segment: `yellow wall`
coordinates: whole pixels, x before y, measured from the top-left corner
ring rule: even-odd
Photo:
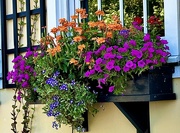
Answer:
[[[173,82],[174,87],[174,91],[177,95],[177,100],[160,101],[156,102],[150,102],[150,117],[151,133],[180,133],[180,125],[179,127],[180,119],[180,88],[179,90],[180,83],[180,79],[174,79]],[[95,105],[100,111],[96,114],[95,118],[90,115],[89,116],[89,133],[136,133],[136,129],[133,126],[117,108],[113,103],[99,103]],[[0,110],[0,133],[11,133],[11,124],[12,122],[10,113],[12,109],[11,108],[12,101],[11,101],[13,94],[13,90],[11,89],[3,89],[1,90],[0,91],[0,103],[1,101]],[[42,113],[42,110],[43,104],[36,104],[36,108],[35,115],[33,123],[33,128],[32,133],[71,133],[71,128],[68,126],[64,126],[58,130],[51,128],[51,122],[54,120]],[[17,128],[20,128],[20,124],[19,127]]]
[[[89,132],[87,133],[136,133],[136,130],[132,125],[125,117],[116,107],[113,103],[99,103],[95,105],[99,110],[99,111],[94,118],[90,114],[89,116]],[[0,90],[0,99],[1,103],[0,108],[0,133],[11,133],[11,124],[12,122],[10,113],[12,109],[11,108],[12,101],[11,101],[13,94],[13,90],[11,89],[2,89],[4,90]],[[51,127],[53,119],[49,117],[42,113],[42,109],[43,105],[37,104],[36,103],[36,108],[35,115],[33,123],[33,128],[32,133],[71,133],[71,128],[68,126],[64,126],[58,130],[56,130]],[[21,129],[21,126],[19,125],[18,129]],[[104,105],[103,106],[103,107],[100,106]]]

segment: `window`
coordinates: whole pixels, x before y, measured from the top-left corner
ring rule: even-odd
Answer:
[[[45,8],[45,0],[32,0],[34,1],[28,0],[1,0],[0,2],[1,14],[1,32],[2,58],[3,82],[3,88],[10,88],[15,87],[15,85],[10,83],[6,80],[6,78],[8,71],[12,70],[12,64],[11,62],[14,57],[25,52],[26,52],[27,48],[32,48],[37,45],[36,40],[40,39],[41,31],[41,27],[45,26],[46,25]]]

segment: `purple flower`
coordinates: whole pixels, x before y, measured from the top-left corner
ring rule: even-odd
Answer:
[[[108,47],[107,49],[106,47],[106,52],[111,52],[113,49],[113,47]]]
[[[132,49],[134,50],[131,51],[131,55],[137,57],[139,60],[143,55],[142,51]]]
[[[104,44],[100,46],[99,50],[101,51],[105,49],[106,47]]]
[[[133,66],[130,68],[133,70],[138,66],[134,63],[133,62]]]
[[[131,69],[128,67],[124,66],[123,69],[124,72],[127,72]]]
[[[164,44],[168,44],[168,41],[167,40],[163,40],[162,38],[161,43]]]
[[[25,55],[24,57],[27,58],[31,56],[32,54],[33,56],[33,51],[28,50]]]
[[[90,75],[92,75],[96,72],[94,71],[96,70],[92,69],[90,70],[89,71]]]
[[[114,66],[114,70],[118,72],[119,71],[121,70],[120,66]]]
[[[103,71],[101,70],[101,66],[96,64],[94,66],[94,70],[98,71],[99,72]]]
[[[128,51],[128,49],[126,48],[118,48],[118,52],[123,53]]]
[[[144,37],[145,38],[143,38],[145,42],[150,41],[150,34],[147,33]]]
[[[30,78],[28,74],[25,74],[24,77],[26,80],[30,80],[28,79]]]
[[[22,59],[22,56],[20,55],[18,56],[11,61],[14,63],[15,63]]]
[[[132,46],[136,46],[136,41],[134,40],[130,40],[129,42]]]
[[[125,38],[127,38],[129,35],[129,30],[122,30],[118,33]]]
[[[150,52],[154,52],[156,50],[152,47],[150,48],[148,48],[149,53]]]
[[[111,70],[114,68],[115,61],[113,60],[109,61],[106,65],[106,69]]]
[[[161,57],[160,60],[161,63],[166,63],[166,62],[165,58]]]
[[[61,85],[60,85],[59,89],[62,90],[66,90],[67,92],[68,88],[68,85],[64,83]]]
[[[147,64],[153,63],[153,61],[149,59],[146,59],[145,63],[146,61],[146,65]]]
[[[124,48],[129,49],[130,47],[128,43],[129,42],[125,42],[123,46]]]
[[[139,60],[141,61],[138,61],[138,67],[143,68],[145,66],[145,62],[143,60]]]
[[[106,78],[100,78],[99,80],[98,78],[98,83],[101,84],[101,83],[104,84],[106,83]]]
[[[95,61],[97,65],[101,64],[103,60],[102,58],[99,58]]]
[[[24,81],[21,86],[24,88],[28,87],[28,82],[26,81]]]
[[[113,92],[115,87],[114,86],[110,86],[108,91],[111,92]]]
[[[90,77],[91,73],[90,75],[90,71],[86,71],[84,75],[86,77]]]
[[[120,55],[116,55],[116,58],[120,60],[120,59],[124,58]]]
[[[18,101],[20,101],[22,97],[22,95],[21,97],[22,93],[19,89],[18,93],[17,97],[16,97]]]
[[[46,80],[46,84],[50,85],[52,87],[58,86],[58,81],[54,78],[49,78]]]
[[[130,60],[126,62],[125,66],[129,68],[131,68],[133,66],[133,62]]]
[[[114,49],[118,49],[118,46],[116,45],[113,46]]]
[[[110,59],[115,58],[115,55],[111,53],[105,53],[104,55],[104,59]]]

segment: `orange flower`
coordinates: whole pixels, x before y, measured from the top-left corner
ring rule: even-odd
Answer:
[[[97,38],[96,41],[98,44],[99,45],[105,42],[105,38],[101,37],[102,38]]]
[[[108,31],[107,33],[106,31],[106,37],[108,38],[112,38],[113,36],[112,32]]]
[[[81,35],[83,31],[82,27],[75,27],[73,28],[75,32],[77,32]]]
[[[104,21],[99,21],[98,24],[99,29],[101,30],[106,28],[106,23],[105,25]]]
[[[54,56],[56,53],[57,52],[53,49],[49,48],[47,51],[50,55]]]
[[[55,52],[58,53],[56,52],[61,52],[61,48],[60,45],[57,45],[54,49]]]
[[[99,24],[95,22],[90,22],[92,21],[88,22],[89,27],[95,27]]]
[[[81,14],[86,14],[86,9],[76,9],[76,13]]]
[[[72,15],[71,18],[73,20],[77,19],[79,17],[76,15]]]
[[[66,22],[67,20],[65,18],[61,18],[60,20],[59,18],[59,23],[62,24]]]
[[[68,26],[71,27],[75,27],[76,26],[76,22],[74,21],[72,21],[68,23]]]
[[[94,13],[98,16],[100,15],[103,16],[105,15],[104,11],[99,10]]]
[[[55,27],[51,29],[51,32],[55,34],[56,34],[58,30],[59,29]]]
[[[79,45],[78,46],[78,50],[82,51],[85,47],[85,45],[83,44]]]
[[[57,37],[56,35],[56,40],[59,41],[63,38],[61,37],[63,36],[59,35]]]
[[[81,17],[82,19],[87,18],[88,14],[81,14]]]
[[[73,58],[71,58],[70,63],[71,64],[77,65],[78,63],[78,61]]]
[[[74,42],[79,42],[83,40],[83,37],[81,36],[77,36],[73,38]]]
[[[67,27],[63,26],[58,26],[59,31],[66,32],[68,31]]]

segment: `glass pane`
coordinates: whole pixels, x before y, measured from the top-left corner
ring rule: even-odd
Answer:
[[[148,26],[149,32],[151,31],[152,33],[152,31],[162,36],[164,36],[164,0],[148,0]]]
[[[135,18],[139,18],[139,21],[142,20],[143,16],[143,0],[124,0],[124,25],[127,27],[129,27],[132,23]]]
[[[116,15],[119,16],[119,0],[102,0],[102,9],[105,13],[105,15],[103,19],[106,21],[104,22],[110,22],[112,18],[111,19],[112,15]],[[97,16],[94,13],[97,11],[98,7],[97,0],[89,0],[88,3],[89,19],[90,21],[94,21],[97,20]]]

